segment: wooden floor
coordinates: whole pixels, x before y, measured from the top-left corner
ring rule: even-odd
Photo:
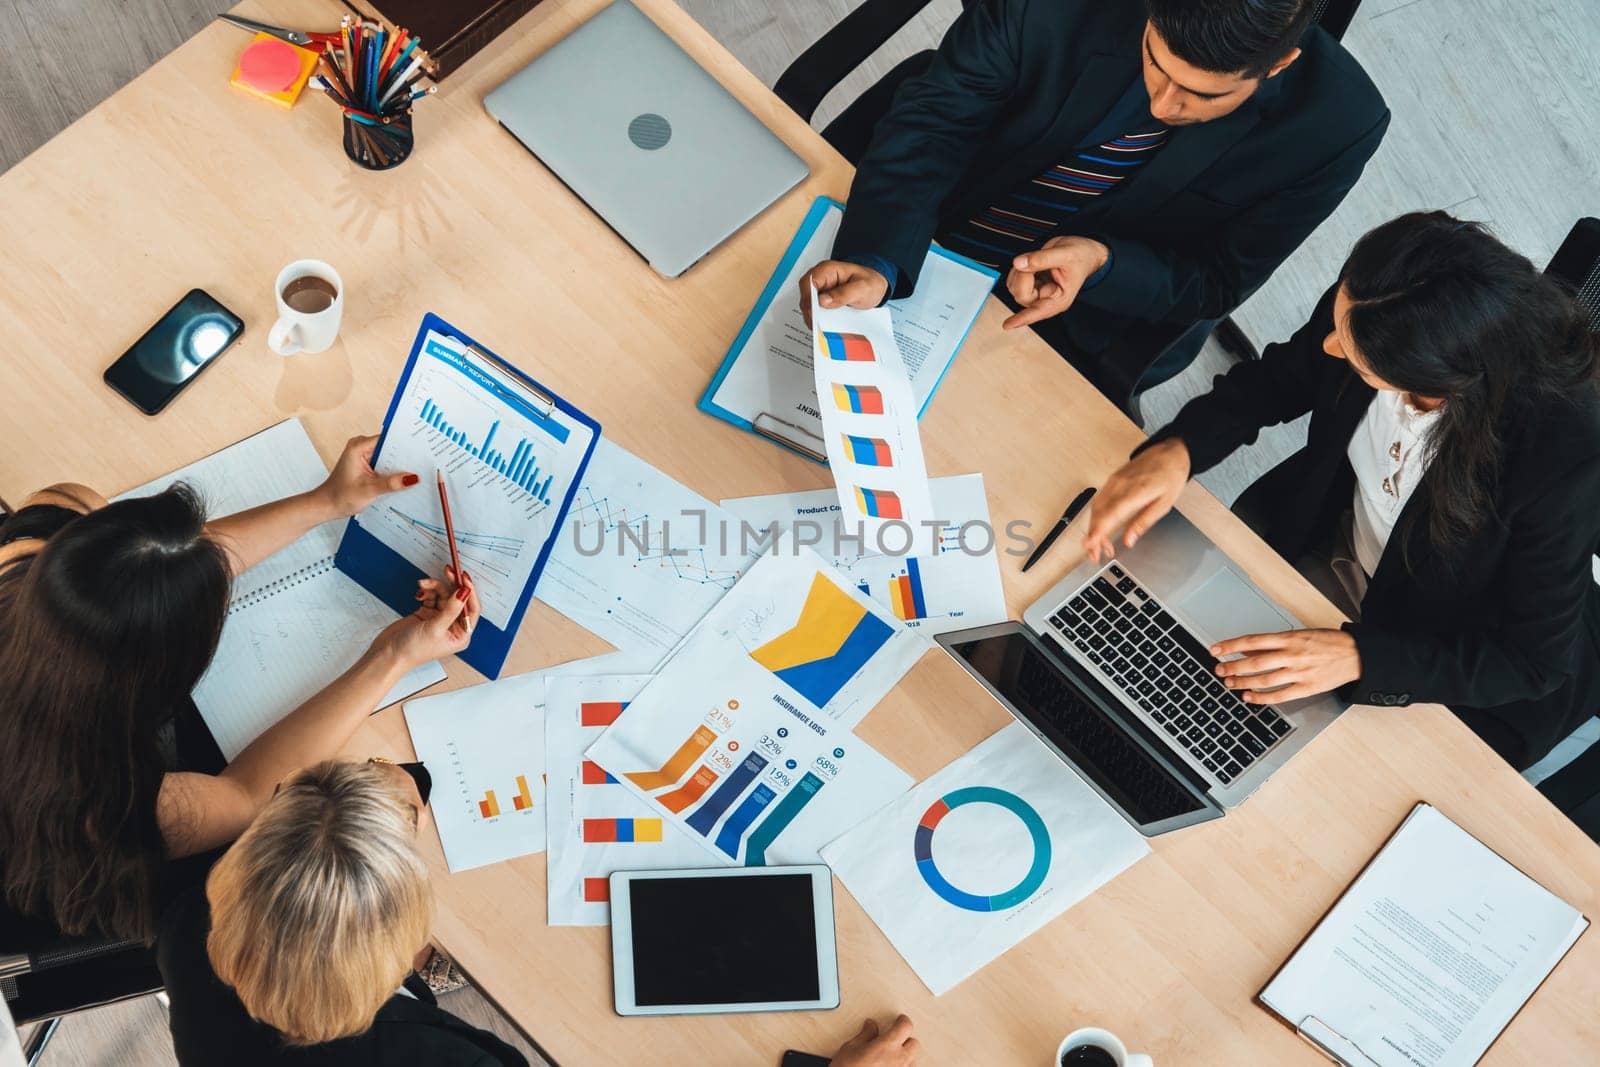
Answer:
[[[1299,324],[1334,277],[1352,241],[1375,224],[1404,211],[1437,208],[1489,222],[1503,239],[1543,266],[1577,217],[1600,214],[1600,28],[1592,0],[1367,0],[1345,39],[1385,95],[1395,116],[1387,140],[1346,202],[1235,317],[1258,344],[1284,338]],[[4,170],[147,67],[231,4],[221,0],[0,0],[0,36],[8,59],[0,69],[0,170]],[[678,0],[769,85],[798,53],[855,4],[855,0]],[[45,1063],[142,1066],[172,1063],[163,1008],[148,999],[72,1018],[53,1042]],[[933,0],[918,19],[825,101],[819,125],[905,55],[933,46],[960,7],[959,0]],[[1230,459],[1202,478],[1225,501],[1300,445],[1304,428],[1295,424],[1265,433],[1258,445]],[[1158,427],[1228,363],[1210,344],[1193,367],[1146,398],[1147,424]],[[451,995],[450,1010],[509,1034],[488,1003],[471,991]]]

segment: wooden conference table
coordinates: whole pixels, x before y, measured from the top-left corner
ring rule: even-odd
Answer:
[[[680,279],[661,280],[482,111],[483,94],[602,5],[602,0],[547,0],[418,109],[418,151],[394,173],[365,174],[343,158],[336,110],[315,94],[283,113],[226,85],[245,37],[227,26],[211,26],[0,178],[0,396],[4,403],[0,494],[13,501],[44,483],[76,479],[116,493],[287,417],[299,415],[327,461],[349,435],[376,429],[422,312],[438,312],[596,415],[610,437],[711,499],[827,486],[825,470],[696,411],[693,406],[813,196],[846,196],[850,167],[669,0],[639,3],[810,163],[813,177]],[[1063,1033],[1087,1023],[1109,1027],[1164,1065],[1318,1062],[1318,1056],[1253,1002],[1253,995],[1419,798],[1429,800],[1590,917],[1600,915],[1600,851],[1441,707],[1353,711],[1229,817],[1154,841],[1154,854],[944,997],[934,1000],[842,886],[836,897],[844,1005],[835,1013],[626,1020],[612,1014],[607,930],[546,927],[543,855],[450,876],[431,832],[423,844],[437,871],[437,939],[512,1018],[562,1064],[776,1065],[783,1048],[831,1050],[868,1015],[911,1014],[931,1064],[1044,1065]],[[1030,333],[1002,334],[1000,305],[990,303],[922,425],[931,474],[984,473],[993,521],[1048,523],[1083,485],[1098,483],[1140,439],[1138,430]],[[157,419],[145,418],[100,383],[100,371],[189,286],[205,287],[248,321],[243,341]],[[860,734],[920,780],[1006,724],[1007,714],[943,654],[931,653],[863,723]],[[1600,1062],[1600,936],[1586,935],[1493,1049],[1490,1063]],[[344,332],[328,353],[282,359],[266,348],[276,270],[295,257],[322,257],[340,269],[348,288]],[[1203,490],[1191,486],[1180,506],[1284,604],[1313,625],[1336,625],[1337,613]],[[535,602],[507,670],[514,673],[608,650],[599,639]],[[1080,557],[1065,541],[1027,577],[1002,556],[1007,601],[1014,616]],[[343,9],[331,0],[262,0],[237,10],[275,24],[325,29]],[[399,709],[377,714],[349,748],[352,756],[411,752]],[[448,687],[481,680],[452,661]]]

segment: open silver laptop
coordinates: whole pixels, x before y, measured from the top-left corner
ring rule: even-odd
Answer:
[[[485,109],[662,275],[675,278],[807,176],[808,166],[632,3],[616,0],[486,96]]]
[[[1244,704],[1216,678],[1209,645],[1239,635],[1301,629],[1304,625],[1270,599],[1201,532],[1175,510],[1115,559],[1103,565],[1086,560],[1026,609],[1023,620],[944,634],[937,640],[1026,725],[1147,836],[1214,818],[1243,800],[1346,708],[1332,694],[1273,706]]]

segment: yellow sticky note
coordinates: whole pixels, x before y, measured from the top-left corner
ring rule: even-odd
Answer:
[[[318,54],[265,33],[258,33],[242,54],[231,79],[232,84],[245,91],[285,108],[292,107],[318,64]]]

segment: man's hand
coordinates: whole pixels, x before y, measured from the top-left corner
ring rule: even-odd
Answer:
[[[1243,654],[1240,659],[1218,664],[1216,672],[1228,688],[1239,693],[1242,702],[1254,704],[1272,704],[1326,693],[1361,677],[1361,661],[1354,636],[1342,630],[1309,629],[1270,634],[1251,635],[1220,642],[1209,650],[1216,656]]]
[[[1107,263],[1110,253],[1106,245],[1082,236],[1053,237],[1038,251],[1017,256],[1006,279],[1006,286],[1021,309],[1003,322],[1003,329],[1015,329],[1058,315],[1071,307],[1086,280]]]
[[[1172,437],[1151,446],[1113,473],[1097,491],[1091,502],[1089,520],[1083,543],[1088,556],[1097,563],[1116,555],[1116,532],[1125,528],[1123,544],[1130,549],[1144,533],[1171,510],[1186,484],[1190,473],[1190,458],[1187,447],[1181,439]]]
[[[911,1036],[913,1023],[906,1015],[900,1015],[888,1029],[880,1034],[878,1024],[870,1018],[866,1020],[857,1035],[843,1045],[832,1059],[832,1067],[910,1067],[915,1063],[920,1047],[919,1042]]]
[[[888,294],[888,281],[880,272],[854,263],[832,260],[826,260],[814,266],[799,281],[801,307],[807,324],[811,325],[810,289],[815,286],[821,306],[825,308],[848,307],[866,309],[877,307]]]

